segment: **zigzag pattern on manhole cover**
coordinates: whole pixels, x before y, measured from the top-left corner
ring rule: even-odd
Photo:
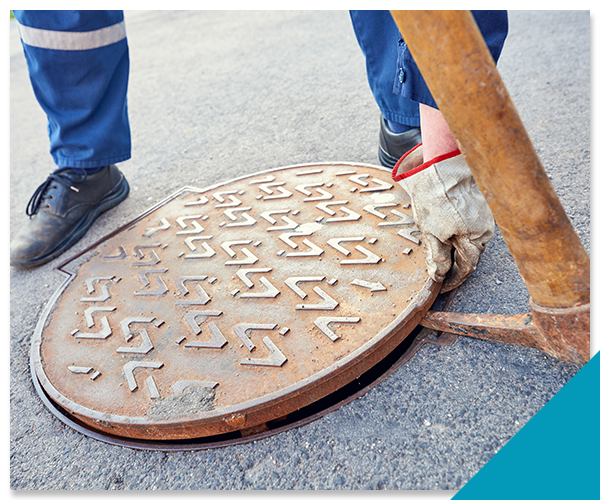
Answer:
[[[392,351],[418,323],[436,297],[439,287],[428,278],[408,195],[398,186],[387,181],[389,170],[369,165],[326,164],[287,167],[240,178],[205,190],[185,188],[61,267],[68,277],[39,320],[32,347],[32,362],[36,377],[52,401],[89,427],[111,435],[152,440],[198,438],[253,427],[286,415],[332,393],[360,375]]]

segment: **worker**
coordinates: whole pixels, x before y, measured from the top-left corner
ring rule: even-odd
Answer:
[[[55,258],[78,241],[100,214],[124,200],[130,191],[127,181],[115,164],[131,158],[131,142],[126,99],[129,68],[129,53],[122,11],[14,11],[35,95],[47,115],[51,154],[57,168],[35,192],[25,210],[30,218],[11,243],[11,265],[31,268]],[[435,281],[445,280],[443,292],[459,285],[473,272],[494,229],[493,217],[447,127],[388,11],[352,11],[351,16],[358,41],[366,57],[369,82],[381,111],[380,156],[383,164],[394,167],[393,176],[411,196],[415,221],[422,234],[428,272]],[[508,30],[506,11],[481,11],[473,13],[497,61]]]
[[[10,265],[27,268],[40,265],[53,259],[75,244],[87,231],[100,214],[122,202],[130,192],[127,181],[115,164],[129,159],[131,155],[131,141],[126,100],[129,70],[129,53],[122,11],[26,11],[14,10],[35,96],[46,114],[51,155],[57,167],[35,191],[26,208],[29,218],[10,244]]]

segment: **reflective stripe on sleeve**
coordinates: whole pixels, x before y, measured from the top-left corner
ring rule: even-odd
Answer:
[[[82,32],[76,32],[56,31],[34,28],[18,24],[19,32],[23,43],[34,47],[57,50],[88,50],[102,47],[116,43],[126,38],[125,22],[121,22],[107,27],[92,31]]]

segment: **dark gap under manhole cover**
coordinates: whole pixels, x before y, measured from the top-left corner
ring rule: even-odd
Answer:
[[[162,451],[190,451],[224,447],[264,439],[285,431],[309,424],[361,396],[392,374],[404,364],[425,344],[450,345],[456,340],[457,336],[446,332],[435,332],[419,326],[396,348],[381,361],[355,380],[326,397],[275,421],[266,423],[262,428],[253,429],[246,433],[236,431],[221,435],[194,439],[172,440],[141,440],[121,438],[96,431],[75,420],[59,406],[51,401],[35,378],[34,385],[43,402],[54,415],[66,425],[90,437],[106,443],[134,449]],[[451,301],[451,293],[437,298],[432,310],[446,309]]]

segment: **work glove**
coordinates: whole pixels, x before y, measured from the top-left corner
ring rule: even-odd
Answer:
[[[440,293],[445,293],[459,286],[475,271],[486,245],[492,237],[495,225],[493,216],[462,155],[458,149],[450,153],[435,158],[427,163],[423,163],[422,143],[404,155],[393,168],[392,177],[410,195],[415,223],[420,231],[425,250],[427,271],[435,282],[444,282]]]

